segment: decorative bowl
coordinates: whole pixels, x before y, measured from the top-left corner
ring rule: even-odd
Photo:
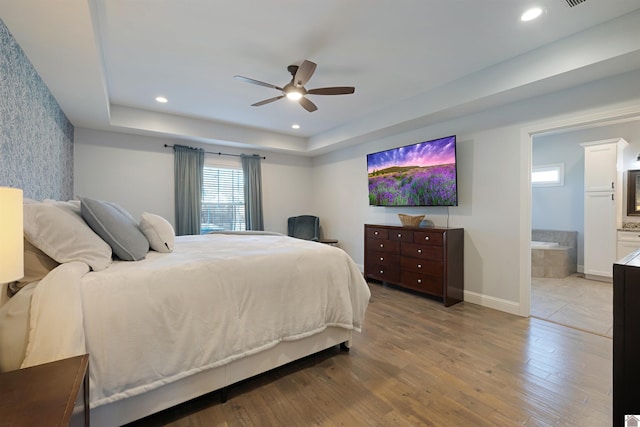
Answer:
[[[420,215],[414,216],[402,214],[398,214],[398,216],[402,225],[406,227],[419,227],[420,223],[421,223],[425,216],[426,215]]]

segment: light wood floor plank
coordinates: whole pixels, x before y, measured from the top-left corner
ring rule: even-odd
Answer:
[[[610,426],[612,411],[612,338],[570,328],[536,318],[522,318],[464,302],[445,309],[440,302],[371,282],[372,297],[362,334],[355,334],[350,354],[333,348],[231,387],[228,401],[220,404],[217,392],[137,422],[136,426],[172,426],[176,427],[223,426],[442,426],[463,425],[488,426]]]

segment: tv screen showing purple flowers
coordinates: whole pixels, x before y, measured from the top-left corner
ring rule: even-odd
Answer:
[[[373,153],[367,155],[369,194],[369,204],[379,206],[457,206],[456,135]]]

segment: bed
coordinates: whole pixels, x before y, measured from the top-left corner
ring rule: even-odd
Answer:
[[[143,258],[133,261],[105,260],[92,254],[95,259],[64,258],[38,239],[48,226],[61,235],[65,227],[51,225],[51,218],[38,217],[37,236],[31,228],[33,211],[52,210],[29,207],[25,204],[25,242],[54,255],[55,266],[41,278],[26,285],[0,308],[0,337],[3,352],[11,347],[13,354],[0,356],[6,368],[11,363],[26,367],[85,353],[89,353],[91,423],[95,426],[121,425],[325,349],[339,344],[348,347],[353,331],[361,331],[370,293],[360,271],[350,257],[339,248],[273,233],[218,233],[196,236],[169,236],[158,240],[146,233],[149,246]],[[65,220],[82,218],[77,203],[56,202],[55,216],[64,211]],[[80,246],[75,236],[64,244],[56,237],[57,245]],[[144,229],[142,220],[136,227]],[[133,220],[122,212],[128,222]],[[81,225],[74,221],[74,229]]]

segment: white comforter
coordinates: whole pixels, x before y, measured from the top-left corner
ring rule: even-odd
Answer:
[[[284,340],[296,340],[322,331],[330,325],[360,331],[370,295],[368,287],[356,265],[344,251],[327,245],[295,239],[280,235],[213,235],[177,237],[174,252],[169,254],[149,252],[145,260],[134,262],[115,262],[105,271],[90,272],[83,263],[62,264],[39,283],[33,294],[28,347],[23,367],[85,352],[90,354],[91,408],[150,390],[187,376],[271,347]]]

